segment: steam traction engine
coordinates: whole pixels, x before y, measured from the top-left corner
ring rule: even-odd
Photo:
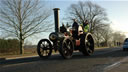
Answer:
[[[51,56],[53,50],[55,50],[55,52],[58,51],[59,51],[59,52],[62,56],[63,58],[68,59],[72,57],[73,51],[78,50],[84,54],[82,55],[88,56],[92,55],[94,51],[94,41],[92,35],[89,33],[84,33],[82,28],[81,26],[75,27],[71,27],[73,28],[69,30],[71,31],[66,31],[64,32],[60,31],[59,24],[59,16],[58,11],[59,13],[59,8],[54,8],[56,9],[52,9],[54,10],[55,26],[55,32],[53,32],[49,35],[49,39],[51,40],[45,39],[41,39],[38,43],[37,47],[37,51],[38,55],[42,58],[49,58],[47,57]]]

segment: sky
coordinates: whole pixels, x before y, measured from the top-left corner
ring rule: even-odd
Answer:
[[[109,19],[111,23],[110,25],[113,30],[116,31],[120,31],[124,33],[125,33],[126,37],[128,37],[128,19],[127,21],[128,17],[128,0],[44,0],[47,2],[46,3],[47,7],[51,8],[51,10],[52,11],[53,11],[52,9],[54,8],[60,8],[60,14],[59,12],[60,18],[60,24],[63,24],[61,23],[66,21],[62,18],[64,17],[66,13],[65,12],[71,4],[77,4],[78,2],[79,1],[92,1],[92,2],[97,4],[105,9],[108,16],[107,16]],[[28,41],[33,43],[31,44],[37,44],[40,39],[47,38],[50,36],[48,35],[52,32],[43,32],[45,33],[41,33],[37,35],[35,35],[27,39],[26,42]],[[54,23],[54,18],[52,15],[51,18],[53,21],[53,25]],[[45,1],[43,0],[41,0],[41,1]]]
[[[127,37],[128,37],[128,19],[127,21],[128,17],[128,0],[47,0],[49,6],[51,7],[60,8],[60,23],[64,21],[63,20],[62,18],[64,17],[64,14],[67,9],[70,5],[75,3],[75,4],[79,2],[77,1],[92,1],[92,2],[97,4],[104,8],[106,11],[109,19],[111,23],[110,26],[111,26],[113,30],[118,31],[124,32]]]
[[[41,0],[42,1],[46,1],[46,6],[50,8],[51,8],[51,10],[53,11],[52,9],[54,8],[60,8],[60,24],[63,24],[61,23],[66,21],[62,18],[64,17],[66,13],[65,12],[71,4],[77,4],[78,2],[79,1],[92,1],[92,2],[97,4],[105,9],[108,16],[107,16],[109,19],[111,23],[110,25],[113,30],[117,31],[121,31],[125,33],[126,37],[128,37],[128,0]],[[40,39],[44,38],[48,38],[50,32],[45,32],[47,33],[40,33],[39,35],[35,35],[27,39],[26,42],[28,41],[33,43],[31,44],[37,44]],[[51,18],[53,19],[53,24],[54,22],[54,17],[52,16]]]
[[[111,25],[112,29],[116,30],[117,31],[121,31],[125,33],[128,38],[128,19],[127,21],[128,17],[128,0],[126,1],[106,1],[98,2],[96,3],[100,5],[104,8],[105,8],[108,15],[109,20],[112,22]]]

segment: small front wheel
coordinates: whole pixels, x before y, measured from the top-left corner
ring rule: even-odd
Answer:
[[[71,38],[66,38],[61,42],[60,46],[61,46],[59,51],[62,56],[64,59],[68,59],[72,57],[72,55],[74,47],[72,42],[73,41],[69,39]]]
[[[37,52],[40,57],[45,59],[49,57],[50,55],[51,57],[52,50],[52,46],[49,40],[47,39],[43,39],[41,40],[40,40],[37,46]]]

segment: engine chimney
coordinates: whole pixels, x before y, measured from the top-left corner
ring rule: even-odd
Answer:
[[[59,32],[60,31],[59,26],[59,10],[61,9],[57,8],[52,9],[54,10],[54,14],[55,26],[55,32]]]

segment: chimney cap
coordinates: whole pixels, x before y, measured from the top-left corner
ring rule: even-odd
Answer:
[[[59,8],[55,8],[52,10],[61,10]]]

